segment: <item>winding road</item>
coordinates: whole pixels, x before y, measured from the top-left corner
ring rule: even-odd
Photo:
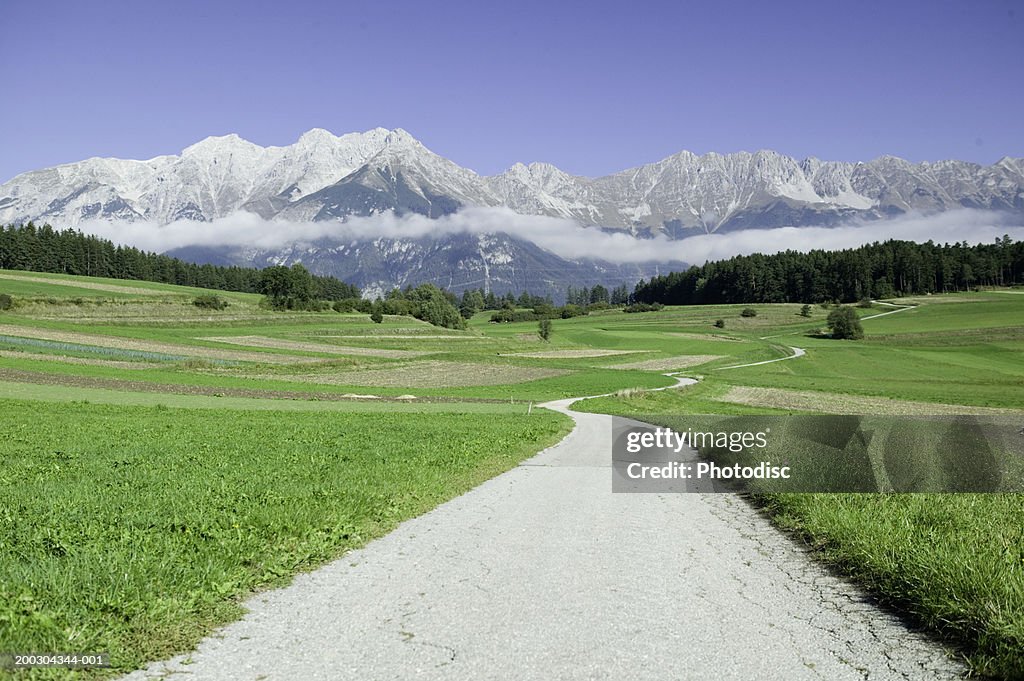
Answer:
[[[731,494],[612,494],[611,489],[612,416],[572,412],[569,399],[542,405],[571,416],[577,425],[565,439],[509,471],[322,568],[297,577],[289,587],[253,596],[246,616],[204,640],[195,652],[152,665],[126,677],[135,681],[186,673],[189,680],[352,679],[795,679],[951,679],[967,671],[933,643],[877,607],[856,588],[829,573],[738,496]]]

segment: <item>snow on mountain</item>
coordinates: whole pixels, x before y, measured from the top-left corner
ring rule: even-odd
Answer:
[[[519,213],[569,218],[584,224],[641,234],[664,233],[674,238],[698,232],[785,225],[833,224],[849,216],[882,217],[912,210],[928,212],[964,207],[1024,211],[1024,160],[1007,157],[988,167],[956,160],[914,164],[888,155],[863,164],[791,158],[772,151],[696,155],[684,150],[660,161],[599,178],[572,176],[547,163],[517,164],[496,176],[482,177],[430,151],[404,130],[377,129],[338,137],[323,129],[312,129],[291,146],[261,147],[234,135],[208,137],[181,152],[144,161],[98,158],[25,173],[0,186],[0,223],[46,221],[58,226],[73,226],[93,217],[166,224],[179,219],[209,221],[240,210],[284,220],[326,220],[391,211],[439,217],[465,206],[506,206]]]

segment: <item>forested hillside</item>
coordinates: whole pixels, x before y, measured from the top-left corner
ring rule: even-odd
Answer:
[[[133,247],[115,246],[111,241],[69,230],[58,231],[47,225],[39,227],[29,223],[25,225],[8,225],[0,230],[0,269],[11,269],[146,281],[241,292],[260,292],[262,270],[235,266],[198,265],[165,255],[142,251]],[[314,276],[316,296],[330,301],[361,296],[359,288],[332,277]]]
[[[834,301],[851,302],[867,298],[880,298],[966,290],[978,286],[1005,285],[1024,282],[1024,243],[1005,236],[992,244],[970,245],[966,242],[942,245],[893,240],[840,251],[815,250],[805,253],[790,250],[772,255],[757,254],[713,262],[639,282],[632,297],[635,302],[680,305],[687,304],[817,302]]]

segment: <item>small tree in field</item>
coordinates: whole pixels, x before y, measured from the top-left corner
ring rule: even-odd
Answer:
[[[741,311],[741,317],[748,318],[757,317],[757,309],[747,307]]]
[[[540,319],[538,326],[538,333],[541,339],[549,343],[552,332],[552,323],[550,319]]]
[[[804,304],[801,308],[800,315],[804,317],[810,317],[812,308],[810,304]]]
[[[383,307],[379,299],[373,305],[371,309],[371,313],[370,318],[372,322],[378,324],[382,323],[383,319]]]
[[[847,306],[842,306],[834,309],[830,312],[827,318],[827,323],[831,331],[832,337],[836,339],[845,339],[858,340],[864,338],[864,332],[859,319],[854,309]]]
[[[714,326],[717,328],[725,328],[726,324],[724,319],[718,319],[714,322]]]

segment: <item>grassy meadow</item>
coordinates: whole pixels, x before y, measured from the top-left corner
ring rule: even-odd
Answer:
[[[388,316],[377,325],[364,314],[273,312],[260,307],[258,295],[216,292],[230,303],[225,310],[198,309],[191,300],[205,291],[144,282],[0,271],[0,292],[15,297],[14,308],[0,313],[0,431],[0,650],[110,650],[118,672],[188,648],[218,625],[237,617],[245,596],[329,560],[509,468],[568,433],[569,419],[535,406],[549,399],[607,394],[577,403],[576,409],[633,416],[653,423],[678,414],[892,413],[921,414],[975,409],[1024,414],[1024,296],[994,292],[935,296],[858,308],[867,337],[860,342],[823,338],[827,310],[816,306],[806,318],[798,305],[755,305],[756,317],[740,316],[745,305],[703,306],[630,314],[614,309],[554,322],[550,343],[538,338],[536,322],[491,324],[489,311],[477,314],[464,332],[437,328],[407,317]],[[1024,508],[1019,495],[801,495],[761,498],[766,511],[880,596],[961,646],[978,672],[1011,678],[1024,667]],[[685,390],[645,391],[674,384],[669,372],[701,379]],[[69,672],[35,671],[32,676],[62,678]]]

